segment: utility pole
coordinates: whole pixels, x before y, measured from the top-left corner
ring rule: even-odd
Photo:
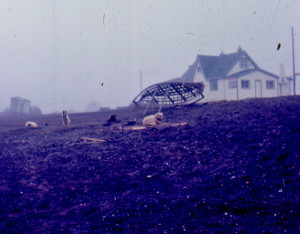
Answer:
[[[294,46],[294,38],[293,27],[291,28],[292,38],[292,54],[293,70],[293,76],[292,74],[293,82],[293,90],[295,96],[296,94],[296,83],[295,68],[295,61]]]
[[[140,83],[141,93],[142,91],[142,71],[140,69]]]

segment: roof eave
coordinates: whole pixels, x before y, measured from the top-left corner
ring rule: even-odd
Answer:
[[[278,79],[280,77],[274,74],[259,68],[255,68],[257,69],[252,69],[246,70],[236,73],[232,74],[228,76],[226,76],[226,78],[239,77],[255,72],[261,72],[268,75]]]
[[[256,69],[259,71],[266,74],[274,77],[275,78],[279,79],[279,76],[276,75],[272,73],[259,68],[260,69]]]
[[[261,69],[259,67],[254,61],[248,54],[247,52],[243,50],[241,54],[245,55],[248,59],[249,61],[250,59],[250,61],[254,66],[256,69]]]

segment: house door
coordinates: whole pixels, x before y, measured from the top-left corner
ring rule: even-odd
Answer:
[[[261,80],[255,80],[255,97],[262,97],[262,84]]]

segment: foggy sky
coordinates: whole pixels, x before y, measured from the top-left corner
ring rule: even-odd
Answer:
[[[294,0],[277,1],[273,0],[189,0],[185,1],[174,0],[28,0],[22,4],[16,0],[0,0],[0,112],[9,107],[11,96],[18,96],[31,100],[31,105],[40,107],[45,114],[66,109],[72,109],[82,112],[90,102],[95,101],[104,106],[116,107],[128,105],[140,91],[140,74],[142,74],[143,88],[155,83],[181,76],[194,61],[197,54],[216,55],[236,52],[239,46],[246,51],[261,68],[278,75],[280,74],[279,65],[283,62],[287,76],[292,74],[291,26],[295,29],[296,72],[300,72],[300,23],[300,1]],[[298,92],[300,92],[300,78],[298,78]],[[277,50],[277,44],[281,42],[281,49]]]

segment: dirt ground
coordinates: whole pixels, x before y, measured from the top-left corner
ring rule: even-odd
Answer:
[[[294,233],[299,232],[299,208],[300,100],[299,96],[243,100],[239,101],[210,103],[163,110],[165,126],[134,131],[128,130],[121,131],[117,127],[136,117],[141,123],[143,110],[131,109],[91,113],[71,114],[71,127],[61,127],[61,115],[0,117],[0,232],[33,233],[63,232],[70,233],[95,232],[107,233],[124,232],[154,232],[158,233],[199,232]],[[111,114],[116,114],[121,123],[108,127],[102,126]],[[39,129],[25,129],[25,121],[36,121],[39,125]],[[106,142],[86,141],[81,137],[101,139]],[[188,125],[172,127],[166,124],[185,122]]]

